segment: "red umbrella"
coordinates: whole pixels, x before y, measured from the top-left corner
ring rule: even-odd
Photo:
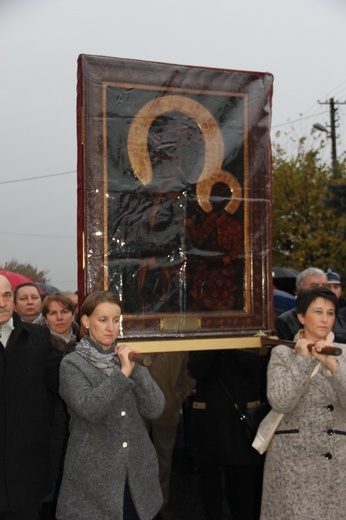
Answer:
[[[45,294],[43,290],[32,280],[26,276],[19,273],[14,272],[6,270],[0,270],[0,274],[4,276],[8,279],[11,284],[13,290],[19,285],[23,283],[34,283],[37,287],[41,295]]]

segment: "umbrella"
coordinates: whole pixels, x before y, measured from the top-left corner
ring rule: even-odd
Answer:
[[[54,286],[50,285],[45,283],[37,282],[37,285],[41,288],[45,295],[50,294],[56,292],[60,292],[60,290]]]
[[[289,268],[273,267],[272,270],[274,279],[275,278],[296,278],[299,273],[297,270]]]
[[[272,270],[273,283],[277,289],[285,291],[293,295],[295,294],[295,288],[296,278],[300,271],[293,269],[277,267],[273,267]]]
[[[33,283],[37,286],[40,293],[43,296],[44,292],[38,285],[38,284],[31,279],[26,276],[19,273],[14,272],[6,270],[0,270],[0,274],[4,276],[8,279],[11,284],[13,290],[19,285],[23,283]]]

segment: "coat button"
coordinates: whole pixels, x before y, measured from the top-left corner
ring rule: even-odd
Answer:
[[[125,448],[129,445],[128,444],[127,442],[123,442],[122,445],[123,448]]]
[[[334,430],[330,429],[327,431],[327,432],[329,436],[332,436],[334,434]]]
[[[327,453],[324,455],[326,460],[331,460],[332,459],[332,455],[329,453]]]
[[[330,411],[334,411],[334,406],[331,404],[327,406],[327,410]]]
[[[121,411],[121,416],[125,416],[126,414],[126,412],[125,411]]]

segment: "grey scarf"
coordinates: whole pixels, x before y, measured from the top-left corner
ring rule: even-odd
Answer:
[[[102,347],[101,347],[87,336],[82,338],[77,346],[76,345],[75,351],[96,367],[103,371],[109,376],[112,374],[116,367],[120,367],[120,362],[118,357],[114,351],[116,344],[115,342],[107,351],[102,351]]]

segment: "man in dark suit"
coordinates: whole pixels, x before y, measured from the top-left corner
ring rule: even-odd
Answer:
[[[310,290],[314,288],[323,286],[328,287],[328,283],[327,274],[321,269],[310,267],[298,274],[296,281],[296,291],[297,293],[303,290]],[[279,338],[287,340],[293,340],[298,331],[301,329],[301,325],[298,319],[296,309],[292,309],[280,315],[276,318],[276,331]],[[346,321],[342,316],[338,315],[334,323],[333,332],[335,336],[335,342],[340,343],[346,343]]]
[[[0,431],[0,519],[5,520],[37,520],[41,501],[51,490],[52,484],[50,472],[50,418],[58,395],[59,359],[52,347],[49,330],[45,327],[23,322],[14,311],[14,301],[12,288],[6,277],[0,275]]]
[[[228,349],[224,350],[214,350],[192,353],[189,362],[190,373],[197,381],[196,392],[193,397],[192,412],[192,429],[194,449],[194,462],[198,468],[202,494],[207,520],[219,520],[225,517],[224,504],[228,502],[232,519],[237,520],[258,520],[260,513],[260,501],[264,458],[253,448],[247,437],[244,422],[241,418],[241,414],[259,403],[265,396],[267,357],[261,356],[254,352],[237,349]]]

